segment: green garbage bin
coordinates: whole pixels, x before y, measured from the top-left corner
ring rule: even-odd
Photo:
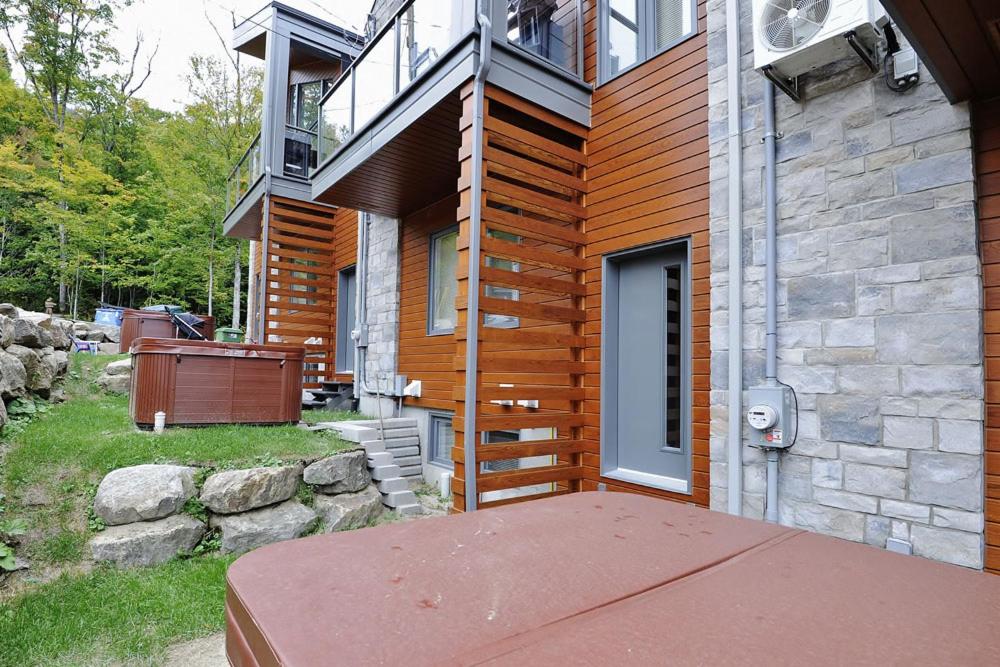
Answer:
[[[215,341],[223,342],[238,343],[243,342],[243,333],[241,329],[226,327],[219,327],[221,328],[216,328],[214,337]]]

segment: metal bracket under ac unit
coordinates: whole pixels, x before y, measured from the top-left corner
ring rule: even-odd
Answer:
[[[786,77],[776,70],[773,65],[766,65],[759,71],[780,90],[795,102],[800,102],[799,82],[798,77]]]
[[[858,38],[856,32],[852,30],[843,35],[851,47],[868,67],[874,73],[878,71],[878,62],[874,52],[868,49]]]

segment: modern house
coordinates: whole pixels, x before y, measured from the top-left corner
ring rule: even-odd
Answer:
[[[326,50],[343,68],[319,101],[315,163],[305,178],[273,168],[232,209],[226,230],[258,240],[256,338],[307,343],[317,356],[311,381],[351,380],[363,412],[418,418],[425,479],[450,479],[456,512],[582,490],[626,490],[760,518],[978,569],[1000,570],[1000,444],[994,436],[994,290],[991,220],[998,218],[1000,134],[997,13],[991,3],[966,0],[944,12],[925,3],[859,0],[804,2],[730,0],[413,0],[375,3],[366,40],[326,25]],[[274,156],[287,144],[278,120],[292,120],[289,58],[265,54],[269,69],[263,143]],[[302,42],[298,28],[245,28],[259,40],[286,52]],[[271,4],[271,14],[288,25],[325,25]]]
[[[351,387],[354,355],[342,353],[351,348],[349,334],[354,325],[353,277],[356,249],[357,214],[313,203],[309,177],[316,165],[319,101],[362,49],[365,38],[275,1],[239,24],[234,31],[233,49],[265,63],[261,130],[229,175],[224,230],[228,236],[252,239],[246,337],[261,341],[266,330],[270,339],[307,347],[306,387],[338,394],[340,385]],[[261,247],[271,246],[271,254],[259,252]],[[270,280],[261,281],[263,273],[270,273]],[[347,337],[338,345],[337,334]]]

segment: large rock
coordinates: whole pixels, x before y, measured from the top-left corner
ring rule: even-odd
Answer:
[[[326,532],[342,531],[367,526],[383,512],[382,496],[374,486],[368,486],[365,490],[359,493],[335,495],[337,496],[317,495],[314,502],[314,507],[321,517]]]
[[[289,466],[268,467],[220,472],[209,477],[204,484],[200,499],[202,503],[215,513],[228,514],[243,512],[288,500],[296,493],[302,473],[302,466],[298,464]]]
[[[107,342],[116,343],[120,342],[120,328],[112,325],[96,324],[90,324],[91,329],[91,333],[97,332],[104,336],[101,338],[89,338],[89,340],[97,340],[97,342]]]
[[[13,343],[30,348],[37,348],[43,346],[43,331],[37,324],[26,319],[18,318],[13,321]]]
[[[13,343],[13,320],[5,315],[0,315],[0,349],[5,348]]]
[[[94,512],[110,526],[158,519],[179,512],[189,498],[195,496],[194,468],[172,465],[145,464],[115,470],[104,477],[98,488],[94,503]]]
[[[27,373],[19,358],[0,349],[0,398],[8,400],[24,396],[26,392]]]
[[[5,403],[0,399],[0,429],[7,424],[9,419]]]
[[[176,515],[161,520],[150,522],[142,522],[108,528],[93,538],[90,543],[93,559],[98,562],[111,562],[120,567],[151,566],[167,562],[179,554],[189,552],[196,546],[204,534],[206,525],[189,515]]]
[[[17,316],[18,310],[13,304],[7,303],[0,303],[0,315],[6,316],[12,318]]]
[[[364,490],[371,482],[371,477],[367,467],[367,456],[364,450],[358,450],[328,457],[320,460],[306,467],[303,474],[304,481],[308,484],[317,486],[318,491],[325,494],[354,493]]]
[[[213,515],[210,521],[210,527],[221,529],[221,552],[226,553],[243,553],[267,544],[297,538],[314,527],[318,519],[317,512],[294,500],[277,505],[234,515]]]
[[[70,333],[71,329],[69,331],[58,321],[54,319],[43,329],[48,332],[52,340],[51,345],[57,350],[69,350],[72,345]]]
[[[6,350],[7,353],[12,355],[18,359],[23,367],[25,372],[25,381],[26,387],[30,389],[35,374],[40,361],[40,355],[34,350],[18,344],[11,344]]]
[[[129,393],[131,384],[131,359],[124,359],[108,364],[97,378],[96,382],[100,387],[106,391],[116,393]]]

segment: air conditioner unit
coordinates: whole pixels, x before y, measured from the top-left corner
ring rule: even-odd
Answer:
[[[876,0],[753,0],[754,66],[758,70],[769,67],[785,77],[792,78],[850,55],[859,56],[873,69],[878,69],[875,58],[877,43],[888,20],[885,11]]]

